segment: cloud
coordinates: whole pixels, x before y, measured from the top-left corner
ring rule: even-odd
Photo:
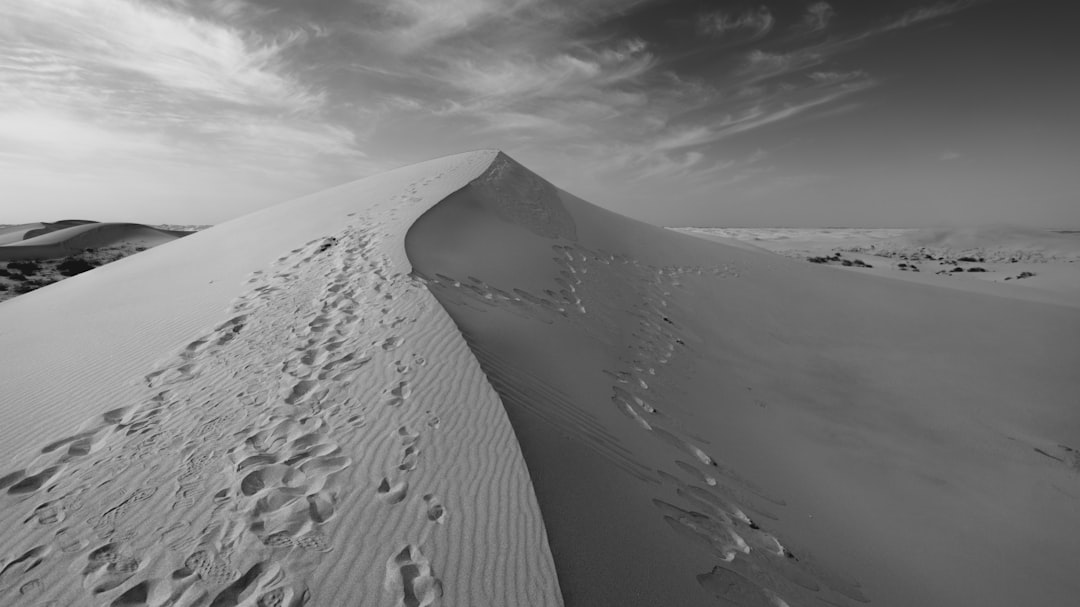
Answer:
[[[931,6],[919,7],[909,10],[880,28],[881,31],[888,31],[906,28],[917,24],[947,16],[972,7],[986,0],[957,0],[952,2],[943,2]]]
[[[288,74],[281,56],[287,48],[302,41],[303,33],[293,31],[276,40],[246,35],[238,30],[155,6],[127,1],[91,2],[76,0],[38,0],[34,2],[0,3],[0,16],[7,26],[0,26],[0,51],[20,64],[23,77],[61,68],[77,73],[81,80],[141,80],[145,84],[164,87],[177,93],[234,103],[300,111],[316,108],[324,101],[322,92],[309,88]],[[10,78],[10,71],[0,77]]]
[[[741,42],[748,42],[760,39],[769,33],[776,23],[773,16],[767,7],[762,6],[756,9],[748,10],[740,14],[736,15],[720,11],[699,15],[697,22],[698,31],[706,35],[721,38],[729,38],[734,36]]]
[[[754,50],[746,54],[743,64],[739,70],[740,74],[750,77],[740,83],[745,86],[757,82],[807,68],[822,63],[827,55],[820,48],[809,47],[785,53],[772,53],[760,50]]]
[[[807,8],[800,23],[797,28],[804,31],[815,32],[825,30],[828,26],[831,20],[835,15],[834,9],[827,2],[815,2]]]
[[[558,52],[539,59],[532,54],[504,54],[481,56],[468,55],[447,58],[429,72],[432,78],[471,95],[488,99],[516,100],[526,96],[563,97],[580,94],[584,89],[595,90],[635,79],[650,69],[656,60],[642,40],[635,38],[621,41],[616,45],[597,49],[581,48],[573,52]]]
[[[204,175],[204,181],[190,181],[185,186],[195,191],[201,183],[216,183],[226,190],[269,192],[265,184],[272,182],[287,192],[320,187],[377,167],[359,151],[355,131],[328,118],[329,93],[297,77],[292,56],[309,41],[305,30],[288,27],[269,33],[228,25],[220,19],[259,17],[238,0],[197,5],[208,13],[198,16],[185,12],[186,1],[162,5],[130,1],[35,0],[34,2],[0,2],[0,152],[8,171],[54,172],[54,179],[74,173],[97,175],[95,188],[109,188],[105,175],[131,176],[142,171],[139,183],[151,184],[157,174],[170,183],[185,184],[178,176],[188,172]],[[23,191],[47,193],[50,187],[35,188],[23,180]],[[261,180],[253,190],[241,184]]]
[[[823,71],[816,71],[808,74],[808,78],[819,84],[837,84],[859,79],[866,78],[867,74],[862,70],[854,70],[847,72]]]

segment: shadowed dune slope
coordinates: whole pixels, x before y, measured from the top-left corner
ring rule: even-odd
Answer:
[[[692,238],[617,216],[561,191],[501,154],[483,175],[424,214],[407,233],[406,249],[414,269],[457,324],[506,407],[533,479],[567,605],[1067,605],[1080,593],[1075,564],[1080,561],[1080,374],[1080,317],[1074,309],[864,276]]]
[[[139,246],[153,247],[189,234],[188,232],[164,230],[140,224],[129,223],[59,222],[34,230],[28,230],[19,239],[8,242],[0,242],[0,260],[31,259],[48,259],[62,257],[87,249],[103,247],[123,243]]]

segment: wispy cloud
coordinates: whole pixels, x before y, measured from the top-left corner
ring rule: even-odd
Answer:
[[[829,85],[842,83],[860,79],[866,78],[867,74],[862,70],[847,71],[849,72],[825,71],[816,71],[808,74],[809,78],[816,83]]]
[[[979,0],[953,0],[910,10],[851,31],[828,2],[805,2],[791,15],[760,5],[744,10],[683,14],[679,24],[705,52],[682,62],[671,60],[672,43],[620,17],[646,0],[555,2],[548,0],[353,0],[287,3],[258,0],[0,0],[0,158],[9,168],[28,163],[63,171],[155,165],[174,177],[187,170],[217,174],[223,184],[235,173],[322,186],[393,164],[463,148],[495,145],[565,163],[569,171],[584,163],[624,183],[669,179],[728,184],[764,172],[767,155],[749,156],[747,134],[789,122],[851,111],[860,105],[856,94],[880,83],[855,57],[840,57],[881,35],[938,19],[977,4]],[[706,70],[693,60],[714,52]]]
[[[951,2],[942,2],[934,5],[914,8],[907,11],[900,16],[882,26],[879,30],[886,31],[901,29],[925,22],[941,18],[964,10],[986,1],[987,0],[956,0]]]
[[[775,19],[767,7],[762,6],[756,9],[751,9],[739,14],[734,14],[723,11],[710,12],[699,16],[697,20],[698,31],[707,35],[726,39],[734,37],[741,42],[749,42],[762,38],[772,30],[775,24]]]
[[[815,47],[809,47],[784,53],[775,53],[758,50],[754,50],[747,53],[738,74],[748,77],[742,84],[747,84],[779,76],[821,64],[827,56],[823,49]]]
[[[291,53],[305,44],[309,36],[303,30],[288,29],[268,35],[182,12],[185,2],[167,6],[120,0],[93,2],[74,0],[39,0],[0,4],[0,152],[18,154],[42,164],[82,162],[84,167],[150,162],[188,166],[201,163],[214,168],[259,167],[260,172],[287,169],[295,180],[309,182],[330,167],[337,171],[346,163],[364,164],[352,132],[323,118],[328,93],[297,78],[290,63]],[[200,7],[236,17],[251,16],[249,5],[238,0],[220,1]]]
[[[805,31],[814,32],[825,30],[836,13],[830,4],[824,2],[815,2],[807,8],[797,29]]]
[[[541,59],[529,54],[489,56],[467,55],[447,58],[428,75],[471,95],[487,99],[515,100],[525,96],[569,97],[636,79],[651,68],[655,57],[647,51],[646,45],[641,39],[629,39],[612,46],[600,48],[581,48],[574,52],[560,52]]]
[[[0,48],[18,64],[24,76],[64,69],[89,78],[138,78],[174,91],[234,103],[259,105],[291,110],[311,109],[321,104],[323,96],[288,75],[282,60],[284,50],[302,40],[303,33],[292,32],[277,40],[247,35],[216,23],[194,19],[159,7],[122,0],[105,3],[74,0],[41,0],[33,2],[3,3],[0,13],[8,24]]]

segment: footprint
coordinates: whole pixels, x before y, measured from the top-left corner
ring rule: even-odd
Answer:
[[[426,557],[414,546],[408,545],[388,560],[386,568],[385,588],[397,598],[396,607],[430,607],[443,595],[442,582],[434,574]]]
[[[116,588],[132,577],[140,568],[141,564],[139,560],[121,553],[116,543],[110,543],[99,547],[88,554],[87,563],[83,570],[84,586],[90,588],[93,594],[100,594]]]
[[[331,495],[324,491],[307,496],[308,508],[308,514],[312,521],[318,524],[323,524],[332,518],[335,513],[334,501]]]
[[[773,592],[761,587],[738,573],[720,566],[715,566],[711,572],[699,575],[697,579],[702,588],[717,598],[745,607],[774,607],[778,605],[788,605]]]
[[[389,479],[384,477],[377,489],[377,494],[385,501],[390,504],[397,504],[404,500],[407,495],[408,485],[408,481],[399,481],[393,484],[390,483]]]
[[[317,382],[310,380],[301,380],[295,384],[290,395],[283,401],[287,404],[292,405],[296,404],[304,398],[311,390],[317,386]]]
[[[404,380],[399,382],[395,387],[390,390],[391,396],[402,400],[410,398],[412,390],[410,383]]]
[[[148,605],[150,590],[150,583],[147,581],[143,581],[130,588],[110,603],[110,607],[144,607]]]
[[[4,586],[8,579],[16,578],[25,574],[34,569],[42,563],[48,555],[49,551],[49,546],[36,546],[15,559],[8,562],[0,569],[0,586]]]
[[[245,573],[240,578],[218,593],[214,600],[210,603],[210,607],[238,607],[241,603],[242,597],[246,594],[250,594],[249,589],[254,590],[260,577],[264,574],[265,567],[264,563],[260,562],[255,564]]]
[[[52,502],[45,502],[37,507],[23,522],[26,523],[33,521],[42,526],[50,525],[60,523],[64,518],[64,511]]]
[[[444,523],[447,513],[445,509],[434,494],[426,494],[423,498],[427,506],[426,516],[428,520],[440,524]]]
[[[8,494],[15,495],[23,495],[35,492],[40,489],[60,471],[61,466],[51,466],[31,476],[21,477],[22,470],[9,476],[19,474],[21,478],[7,489]],[[5,476],[3,480],[9,479]]]
[[[217,560],[216,556],[204,549],[199,549],[189,555],[184,562],[184,568],[174,573],[174,577],[185,577],[196,574],[207,583],[213,585],[218,585],[226,583],[233,579],[235,572],[230,568]]]
[[[19,587],[19,592],[20,596],[32,596],[38,594],[44,589],[44,585],[40,579],[33,579],[26,582]]]
[[[419,450],[414,446],[409,446],[405,448],[400,464],[398,467],[399,470],[407,472],[415,470],[418,464]]]
[[[306,550],[321,552],[328,552],[332,550],[332,545],[327,537],[322,533],[318,531],[312,531],[295,539],[295,545]]]

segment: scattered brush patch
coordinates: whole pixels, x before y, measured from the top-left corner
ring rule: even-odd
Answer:
[[[1024,279],[1036,276],[1036,273],[1028,271],[1024,271],[1015,277],[1016,280]],[[1006,277],[1005,280],[1007,281],[1013,279],[1013,277]]]
[[[806,258],[810,263],[821,264],[827,264],[838,263],[842,266],[847,267],[851,267],[872,268],[873,266],[858,259],[851,260],[843,258],[839,253],[835,253],[829,256],[810,256]]]
[[[13,269],[19,271],[24,276],[31,276],[36,274],[41,270],[41,266],[37,262],[30,260],[24,261],[13,261],[8,263],[8,268],[9,270]]]
[[[0,263],[0,302],[26,293],[123,258],[145,248],[125,245],[88,249],[61,259],[27,260],[18,260]]]

